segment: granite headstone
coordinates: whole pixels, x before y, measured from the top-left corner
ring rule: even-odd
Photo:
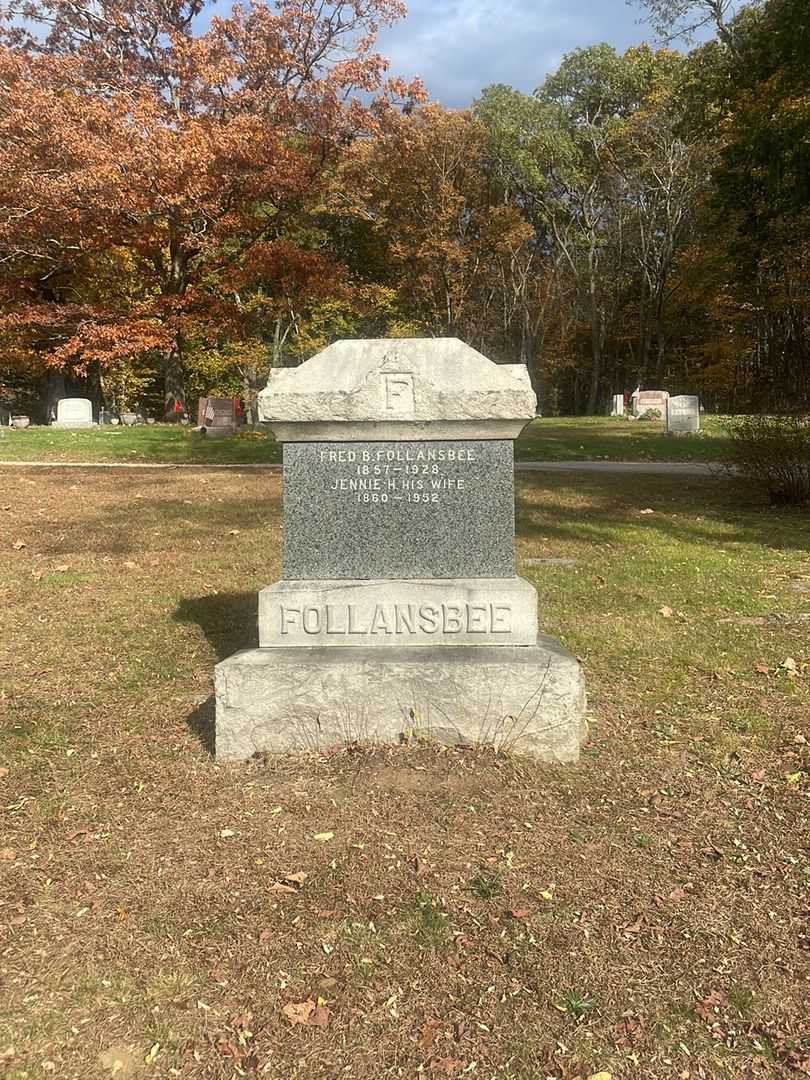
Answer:
[[[669,398],[667,405],[667,431],[671,433],[697,433],[700,429],[700,401],[698,396],[692,395],[678,395]]]
[[[650,413],[658,413],[661,420],[666,418],[667,410],[668,392],[663,390],[646,390],[637,392],[634,396],[635,412],[636,417],[642,417]]]
[[[322,746],[358,739],[395,743],[413,728],[438,741],[504,744],[550,760],[576,760],[585,732],[583,678],[577,661],[538,629],[536,589],[515,573],[513,441],[535,414],[536,399],[523,365],[496,365],[456,339],[339,341],[298,368],[275,370],[259,399],[259,413],[283,444],[283,578],[259,595],[259,646],[219,663],[216,674],[216,754],[221,759],[243,759],[257,752]]]

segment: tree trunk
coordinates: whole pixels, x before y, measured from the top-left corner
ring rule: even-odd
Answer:
[[[657,349],[655,377],[655,382],[656,388],[660,388],[663,380],[666,348],[666,341],[664,328],[663,309],[664,305],[663,300],[663,289],[659,295],[656,306],[655,321]]]
[[[182,342],[179,333],[174,343],[164,358],[164,420],[179,421],[188,417],[185,389],[185,375],[182,360]]]
[[[587,415],[596,415],[602,364],[602,319],[598,304],[595,281],[592,275],[589,288],[590,298],[591,344],[592,361],[589,392],[587,402]]]
[[[47,423],[52,417],[55,418],[57,405],[59,400],[67,396],[65,383],[64,372],[52,369],[47,371],[46,379],[45,398],[45,419]]]

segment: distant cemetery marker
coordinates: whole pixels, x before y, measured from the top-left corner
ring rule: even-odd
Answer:
[[[52,425],[53,428],[72,429],[92,428],[96,426],[93,419],[93,410],[91,400],[83,398],[64,398],[57,401],[56,418]]]
[[[524,365],[496,365],[456,339],[339,341],[298,368],[274,370],[259,402],[260,414],[283,445],[283,579],[259,593],[259,648],[238,653],[217,665],[216,754],[221,759],[244,759],[257,752],[321,747],[353,741],[396,742],[412,733],[449,743],[487,743],[516,749],[550,760],[576,760],[585,732],[585,691],[580,666],[556,641],[537,632],[537,592],[515,572],[513,441],[536,412],[536,400]]]
[[[667,405],[667,431],[671,433],[697,433],[700,429],[700,398],[692,395],[679,395],[669,398]]]

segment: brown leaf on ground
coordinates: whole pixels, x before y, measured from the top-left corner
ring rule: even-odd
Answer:
[[[309,998],[302,1002],[291,1002],[283,1007],[282,1011],[292,1025],[316,1026],[323,1029],[327,1027],[330,1021],[331,1013],[327,1006],[320,1001],[316,1002],[313,998]]]
[[[720,1008],[727,1002],[726,995],[721,991],[713,989],[701,1000],[697,1004],[695,1010],[698,1015],[705,1020],[711,1022],[715,1021]]]
[[[216,1040],[215,1047],[216,1051],[222,1056],[231,1058],[238,1062],[245,1054],[242,1049],[225,1036],[222,1036]]]
[[[770,670],[768,666],[762,663],[757,663],[755,666],[755,672],[766,675],[770,674]]]
[[[531,913],[530,909],[526,908],[515,908],[510,910],[509,914],[515,919],[524,919],[529,917]]]
[[[447,1057],[433,1060],[430,1066],[431,1070],[441,1075],[452,1076],[464,1067],[464,1063],[457,1059]]]
[[[308,876],[307,872],[294,872],[296,873],[285,874],[283,881],[291,883],[301,885],[305,882]]]
[[[640,933],[646,920],[644,914],[640,913],[634,922],[627,924],[621,928],[624,935],[635,935]]]
[[[623,1050],[630,1049],[642,1036],[645,1023],[644,1017],[636,1015],[626,1015],[615,1027],[617,1048]]]
[[[293,886],[279,882],[275,882],[268,887],[268,892],[278,894],[295,894],[299,891]]]
[[[13,543],[12,547],[16,550],[22,550],[27,546],[25,541],[18,539]]]
[[[422,1051],[429,1050],[433,1045],[435,1040],[436,1032],[444,1026],[441,1021],[434,1019],[429,1019],[421,1026],[417,1044]]]

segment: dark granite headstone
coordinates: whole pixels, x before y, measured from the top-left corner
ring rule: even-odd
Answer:
[[[341,579],[507,577],[515,574],[513,448],[511,440],[475,441],[332,443],[289,443],[284,446],[284,537],[283,570],[286,579]]]

